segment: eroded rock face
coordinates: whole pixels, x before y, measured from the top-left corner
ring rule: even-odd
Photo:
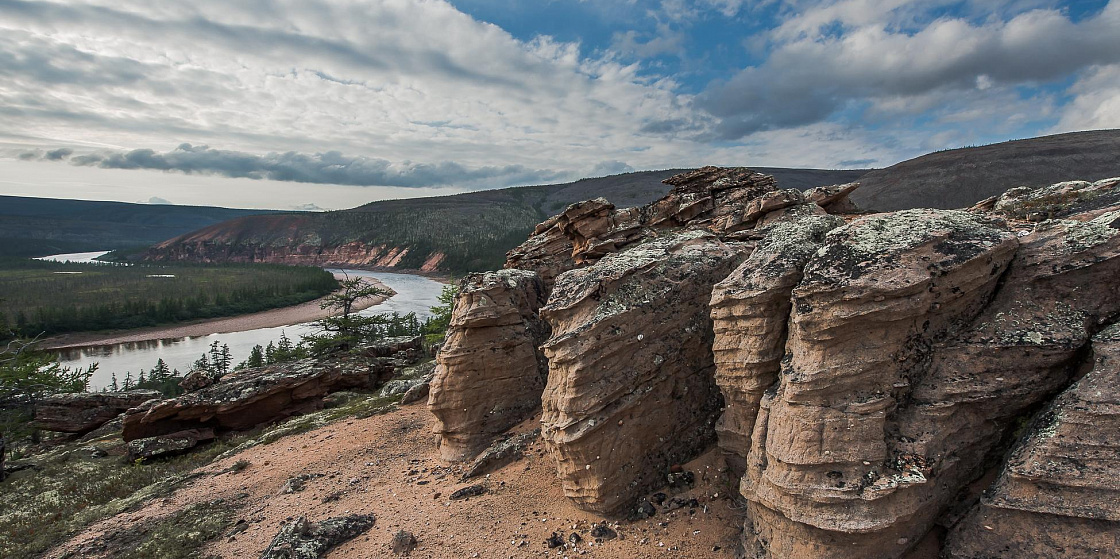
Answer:
[[[940,486],[931,469],[931,458],[900,452],[898,413],[910,402],[913,387],[924,375],[932,347],[983,311],[1018,244],[1014,236],[991,222],[964,212],[921,210],[867,217],[827,233],[822,247],[809,258],[801,280],[792,293],[788,338],[778,384],[763,394],[740,491],[748,498],[751,521],[745,534],[749,550],[767,557],[893,557],[901,554],[927,530],[939,508],[929,506]]]
[[[440,437],[441,456],[446,460],[460,461],[469,459],[489,445],[492,438],[527,418],[538,409],[548,368],[538,347],[549,335],[549,327],[536,315],[546,298],[544,285],[535,273],[522,270],[508,269],[466,276],[460,286],[447,336],[438,356],[435,375],[430,384],[428,404],[437,419],[435,431]]]
[[[542,316],[551,324],[553,335],[543,346],[549,365],[548,383],[543,396],[542,437],[556,459],[565,494],[583,508],[611,514],[634,502],[636,496],[663,483],[670,464],[685,462],[714,439],[713,424],[722,402],[714,381],[711,347],[712,331],[707,309],[712,286],[727,275],[744,257],[741,247],[725,244],[706,231],[688,231],[668,235],[604,257],[594,265],[561,274]]]
[[[705,167],[694,171],[674,176],[663,182],[673,187],[665,197],[643,207],[620,209],[602,198],[572,204],[562,213],[539,225],[528,240],[508,254],[505,267],[536,271],[550,290],[554,278],[565,271],[594,263],[604,256],[658,235],[658,231],[705,226],[720,235],[752,228],[758,220],[770,212],[808,203],[800,191],[794,190],[777,191],[773,177],[744,168]]]
[[[394,366],[390,359],[349,359],[325,361],[306,360],[239,371],[224,376],[221,381],[172,399],[152,401],[126,412],[123,424],[123,436],[126,441],[171,434],[181,431],[211,429],[217,431],[243,430],[298,414],[321,409],[324,395],[336,391],[358,388],[372,388],[393,374]]]
[[[36,424],[44,430],[70,433],[84,434],[94,430],[126,411],[146,401],[163,397],[157,390],[134,390],[118,392],[70,393],[47,396],[37,402],[34,413]]]
[[[536,272],[545,286],[546,290],[550,290],[556,276],[577,266],[572,258],[573,246],[572,240],[565,235],[561,224],[564,214],[559,214],[538,225],[531,236],[521,245],[508,252],[504,268],[527,270]]]
[[[949,557],[975,559],[994,557],[1090,558],[1109,556],[1120,549],[1120,455],[1120,443],[1116,436],[1120,431],[1120,325],[1115,325],[1093,338],[1092,370],[1060,395],[1035,420],[1028,435],[1016,446],[996,483],[983,496],[980,503],[953,529],[946,547]]]
[[[1041,223],[1015,241],[1001,224],[958,212],[902,212],[867,218],[832,232],[805,268],[803,282],[793,291],[787,365],[783,364],[779,384],[762,398],[741,490],[749,498],[752,521],[745,535],[748,550],[762,557],[899,557],[925,533],[962,487],[980,475],[980,465],[1018,418],[1071,382],[1094,326],[1120,313],[1120,232],[1110,226],[1120,213],[1095,211],[1096,218],[1078,217]]]
[[[786,349],[787,321],[791,308],[791,292],[801,280],[803,266],[822,244],[826,233],[845,224],[842,219],[832,216],[808,216],[773,226],[747,260],[713,288],[710,306],[714,332],[713,348],[716,380],[724,396],[725,408],[716,427],[720,444],[734,473],[741,476],[745,470],[745,461],[762,393],[777,381],[781,361]]]

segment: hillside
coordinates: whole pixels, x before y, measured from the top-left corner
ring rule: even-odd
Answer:
[[[0,196],[0,256],[35,256],[88,250],[111,249],[148,245],[194,230],[234,218],[270,212],[212,207],[139,204],[114,202],[71,200],[8,196]]]
[[[1120,175],[1120,130],[1101,130],[1063,134],[936,152],[869,173],[860,179],[862,186],[851,197],[861,207],[884,211],[923,207],[948,209],[964,207],[1017,186],[1039,187],[1067,180],[1096,180]]]
[[[280,262],[293,264],[348,265],[355,267],[383,267],[456,272],[501,268],[506,252],[522,242],[535,225],[573,203],[601,196],[620,207],[640,206],[664,195],[670,188],[660,182],[680,172],[680,168],[585,179],[565,184],[506,188],[448,196],[376,202],[344,211],[315,214],[253,216],[222,223],[161,243],[149,251],[147,259],[161,261],[253,262]],[[843,183],[865,174],[863,170],[766,169],[758,169],[777,177],[780,184],[802,188]]]
[[[500,267],[508,250],[518,245],[538,223],[577,201],[603,196],[621,208],[643,205],[663,196],[670,188],[660,181],[681,171],[674,170],[629,173],[562,184],[507,188],[440,197],[376,202],[348,210],[314,214],[257,216],[241,218],[205,228],[160,244],[147,253],[150,260],[223,261],[248,262],[261,261],[297,264],[403,268],[460,272]],[[781,185],[803,188],[853,181],[867,171],[843,171],[763,168],[758,170],[776,176]]]

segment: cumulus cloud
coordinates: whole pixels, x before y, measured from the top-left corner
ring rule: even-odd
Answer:
[[[561,163],[567,172],[587,172],[605,157],[629,161],[641,123],[655,119],[691,120],[695,116],[671,79],[652,79],[613,52],[582,54],[580,44],[541,36],[521,41],[499,27],[475,20],[443,0],[419,2],[318,0],[241,3],[207,0],[185,4],[168,0],[82,0],[63,4],[34,0],[0,0],[0,70],[7,82],[0,90],[0,141],[20,135],[35,137],[39,145],[107,145],[152,149],[165,158],[181,141],[250,153],[344,153],[369,156],[346,167],[339,180],[366,182],[383,160],[391,162],[385,176],[395,184],[454,174],[533,178]],[[100,160],[96,164],[141,167],[142,152],[132,156]],[[153,156],[142,168],[158,168],[166,163]],[[653,45],[641,38],[641,48],[669,48],[671,44]]]
[[[387,160],[360,156],[348,156],[336,151],[308,154],[294,152],[257,154],[182,144],[171,151],[160,152],[148,148],[117,152],[103,151],[70,157],[70,163],[77,166],[94,166],[105,169],[140,169],[276,181],[361,186],[427,187],[434,186],[508,186],[514,184],[535,184],[566,177],[565,173],[547,170],[529,169],[520,165],[492,166],[469,168],[454,162],[427,164],[406,162],[397,165]],[[66,148],[39,153],[29,152],[21,155],[22,159],[60,160],[74,152]]]
[[[893,0],[881,3],[868,0],[848,0],[823,4],[791,18],[772,32],[773,47],[764,63],[743,69],[729,79],[713,83],[697,104],[721,120],[716,134],[722,139],[736,139],[758,131],[801,126],[819,121],[862,104],[906,107],[906,100],[919,101],[935,93],[943,99],[959,92],[1003,86],[1030,85],[1056,80],[1097,65],[1120,62],[1120,3],[1114,0],[1095,16],[1075,23],[1060,10],[1032,9],[1005,20],[988,18],[978,23],[963,17],[942,16],[923,22],[924,10],[936,11],[938,2],[918,6],[911,0]]]

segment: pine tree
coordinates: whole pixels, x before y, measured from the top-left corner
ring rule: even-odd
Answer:
[[[162,358],[159,358],[155,366],[151,371],[149,375],[149,380],[156,382],[160,382],[172,376],[166,363]]]
[[[113,392],[120,390],[117,378],[114,371],[111,377],[111,382],[109,386]]]
[[[231,352],[228,344],[223,344],[219,355],[218,368],[220,374],[227,374],[230,370],[233,361]]]
[[[260,367],[264,365],[265,361],[264,348],[258,344],[253,347],[246,362],[246,366],[250,368]]]

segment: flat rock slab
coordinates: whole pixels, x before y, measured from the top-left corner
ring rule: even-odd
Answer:
[[[324,395],[337,391],[358,388],[373,388],[377,383],[391,375],[395,367],[391,358],[347,358],[322,362],[306,360],[240,371],[227,375],[219,382],[172,399],[153,402],[128,411],[123,421],[123,436],[126,441],[169,434],[190,429],[212,429],[216,431],[244,430],[291,416],[322,408]]]
[[[162,398],[161,392],[153,390],[132,390],[134,391],[108,392],[71,393],[47,396],[37,402],[34,413],[36,424],[44,430],[70,433],[84,434],[94,430],[115,418],[122,413],[147,401]]]

